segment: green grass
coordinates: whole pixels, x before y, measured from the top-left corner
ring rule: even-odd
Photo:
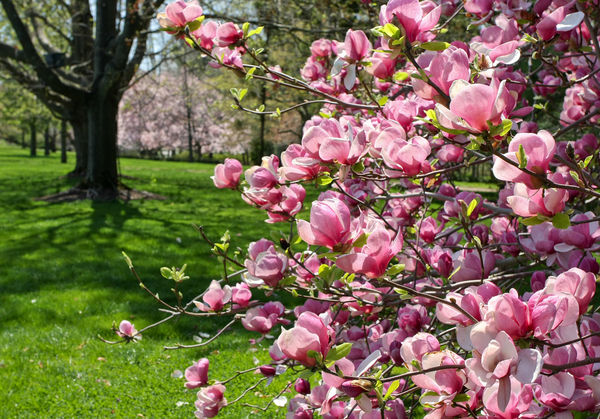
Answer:
[[[61,165],[57,156],[29,158],[26,150],[0,143],[0,222],[2,235],[0,249],[0,417],[66,417],[192,417],[196,391],[184,390],[183,380],[170,377],[175,369],[182,370],[204,355],[211,359],[210,379],[224,379],[252,365],[255,357],[262,362],[268,361],[268,342],[258,345],[256,353],[248,351],[248,339],[258,337],[239,327],[207,347],[165,352],[162,346],[178,342],[193,345],[193,335],[199,332],[214,333],[227,319],[182,319],[162,325],[144,334],[143,340],[136,344],[107,345],[95,337],[99,334],[112,340],[111,324],[127,318],[139,329],[163,318],[156,303],[140,289],[121,256],[121,250],[127,252],[147,286],[171,302],[170,284],[158,274],[160,267],[187,264],[190,277],[182,289],[188,299],[202,291],[212,279],[219,278],[221,265],[198,236],[191,224],[203,225],[208,235],[217,241],[228,228],[232,234],[232,246],[246,247],[249,242],[265,235],[265,228],[276,231],[281,227],[265,225],[263,214],[243,203],[236,192],[217,190],[209,179],[213,165],[121,159],[120,166],[129,186],[167,196],[165,201],[140,201],[107,203],[77,202],[56,204],[38,201],[34,198],[67,189],[71,183],[62,176],[72,168],[72,164]],[[241,378],[227,385],[226,397],[231,401],[258,377],[250,375]],[[240,418],[258,415],[237,403],[223,411],[223,417]],[[253,391],[248,399],[250,403],[264,405],[269,401]],[[283,415],[283,409],[274,407],[258,416],[273,417]],[[266,389],[272,392],[282,385],[281,379]],[[188,402],[177,407],[176,402]]]

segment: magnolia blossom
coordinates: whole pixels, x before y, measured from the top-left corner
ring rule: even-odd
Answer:
[[[353,242],[358,236],[358,225],[352,222],[349,208],[344,202],[336,198],[328,198],[321,201],[315,201],[312,206],[310,216],[310,222],[303,220],[298,220],[297,223],[299,236],[308,244],[324,246],[332,249],[347,245]]]
[[[539,175],[545,175],[549,168],[549,165],[555,154],[556,150],[555,140],[549,132],[542,130],[538,134],[520,133],[515,135],[508,148],[508,153],[504,154],[505,158],[513,161],[515,165],[507,163],[505,160],[495,157],[494,159],[493,172],[495,177],[501,180],[524,183],[528,188],[537,189],[542,185],[540,179],[519,169],[520,164],[530,171]],[[526,161],[521,161],[520,153],[524,154]]]
[[[285,311],[284,305],[279,302],[268,302],[263,306],[250,308],[247,312],[245,316],[241,321],[245,329],[258,332],[264,335],[270,331],[276,324],[289,324],[288,320],[282,318]]]
[[[313,313],[309,312],[303,312],[299,317],[292,329],[287,330],[283,330],[281,334],[277,340],[277,344],[283,354],[290,359],[297,361],[306,366],[311,367],[315,365],[316,360],[313,356],[309,355],[309,351],[313,351],[321,355],[325,358],[329,350],[330,345],[328,328],[320,317]]]
[[[208,382],[208,378],[209,360],[206,358],[202,358],[197,362],[192,365],[185,370],[185,380],[186,378],[185,388],[192,389],[206,385]]]
[[[142,339],[142,337],[138,332],[132,323],[126,320],[122,320],[119,325],[119,329],[116,332],[117,335],[126,339],[127,340],[131,340],[136,341]]]
[[[477,134],[489,130],[489,124],[493,126],[501,124],[503,116],[507,116],[514,107],[515,101],[506,88],[506,82],[493,80],[491,85],[477,84],[471,84],[464,80],[459,79],[453,82],[449,90],[450,102],[449,108],[438,103],[435,107],[436,117],[441,126],[453,130],[466,131]]]
[[[417,40],[426,40],[425,33],[434,27],[438,22],[441,15],[442,7],[438,6],[432,9],[428,8],[427,2],[420,2],[417,0],[390,0],[388,4],[381,7],[379,18],[381,26],[387,23],[394,23],[398,24],[403,28],[407,41],[412,43]]]
[[[184,28],[189,23],[195,20],[199,17],[203,15],[203,11],[197,1],[193,0],[187,3],[182,0],[176,0],[176,1],[166,6],[165,13],[159,13],[157,16],[160,26],[166,29],[170,29],[169,33],[175,33]]]
[[[193,302],[200,311],[219,311],[223,309],[225,305],[231,301],[232,293],[232,289],[228,284],[222,287],[218,281],[213,280],[207,290],[202,297],[203,303],[196,301]]]
[[[361,273],[370,278],[376,278],[384,274],[390,261],[402,248],[403,240],[401,234],[394,234],[381,225],[377,225],[370,233],[364,246],[360,250],[350,254],[344,255],[337,259],[336,265],[344,271],[352,273]]]
[[[223,188],[236,189],[239,183],[240,177],[243,170],[242,164],[236,159],[227,158],[223,164],[220,164],[215,167],[215,175],[211,177],[216,187],[221,189]]]
[[[215,417],[222,408],[227,405],[227,401],[224,397],[224,393],[226,390],[225,385],[217,384],[212,386],[204,388],[198,392],[195,404],[197,411],[194,412],[196,418],[201,419]]]

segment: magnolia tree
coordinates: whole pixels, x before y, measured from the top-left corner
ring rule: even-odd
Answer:
[[[164,151],[186,150],[189,146],[189,135],[191,134],[193,149],[208,153],[213,152],[243,153],[247,147],[249,133],[235,126],[235,117],[220,105],[223,101],[222,94],[203,83],[196,76],[188,75],[184,84],[182,71],[175,71],[145,76],[126,91],[120,105],[119,114],[119,148],[154,154]]]
[[[162,27],[223,67],[251,79],[307,92],[307,100],[289,109],[252,109],[243,105],[244,90],[233,90],[237,108],[276,116],[309,103],[322,103],[321,111],[305,124],[301,144],[290,145],[281,157],[269,156],[244,172],[240,162],[230,159],[215,168],[214,185],[238,190],[246,203],[266,212],[267,223],[282,223],[287,234],[276,243],[258,236],[243,260],[229,252],[229,235],[217,242],[202,234],[225,265],[238,268],[240,276],[227,275],[187,303],[176,287],[186,277],[183,269],[163,269],[161,274],[175,283],[176,298],[170,303],[149,291],[172,319],[182,315],[232,319],[216,337],[237,322],[258,336],[274,335],[269,364],[247,369],[264,375],[241,396],[274,376],[295,377],[273,399],[277,405],[285,399],[289,418],[398,418],[421,415],[431,418],[458,417],[570,417],[576,412],[600,411],[600,324],[596,288],[600,185],[597,138],[600,115],[599,1],[540,0],[536,2],[489,0],[444,1],[392,0],[380,8],[379,20],[369,32],[349,30],[344,41],[316,40],[299,79],[263,59],[250,40],[261,29],[204,21],[201,8],[195,3],[174,2],[158,18]],[[212,417],[241,398],[226,397],[232,379],[220,380],[204,358],[185,370],[186,388],[198,388],[196,417]],[[472,191],[463,191],[453,183],[458,169],[487,163],[503,188],[491,201]],[[291,293],[303,303],[286,307],[279,301],[257,302],[251,298],[259,290]],[[117,332],[127,343],[141,335],[125,320]],[[322,193],[309,204],[302,184],[320,185]],[[466,23],[477,36],[446,30]]]

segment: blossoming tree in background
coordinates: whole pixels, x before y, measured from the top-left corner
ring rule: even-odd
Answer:
[[[349,30],[344,41],[316,40],[299,79],[265,61],[251,43],[261,30],[204,20],[200,5],[176,1],[158,18],[162,27],[214,62],[249,79],[305,91],[308,103],[320,103],[323,109],[304,126],[302,143],[289,146],[281,156],[265,156],[262,165],[245,170],[232,158],[215,168],[214,185],[239,190],[244,202],[266,212],[266,222],[288,225],[278,244],[258,236],[243,260],[229,253],[230,236],[216,243],[200,231],[225,264],[239,269],[240,278],[226,275],[188,303],[176,292],[176,302],[167,302],[148,290],[172,319],[181,315],[230,317],[231,321],[219,335],[239,320],[244,328],[263,336],[269,333],[277,336],[270,350],[271,363],[248,369],[263,374],[256,386],[287,370],[296,376],[274,400],[286,395],[289,418],[399,418],[423,414],[430,418],[459,417],[571,417],[573,412],[600,411],[600,324],[595,297],[599,229],[598,122],[600,118],[600,9],[598,1],[444,1],[392,0],[381,6],[372,31]],[[226,401],[228,380],[219,381],[205,358],[186,369],[187,388],[199,388],[196,417],[212,417],[238,399]],[[491,163],[493,176],[505,185],[492,201],[455,185],[460,168]],[[294,308],[277,301],[259,302],[251,300],[257,289],[289,292],[304,302]],[[237,108],[277,116],[293,109],[250,109],[243,105],[244,90],[233,90]],[[162,275],[178,284],[185,279],[184,270],[162,268]],[[316,201],[307,202],[303,183],[323,188]],[[473,32],[445,33],[457,20],[468,23]],[[117,331],[126,342],[140,335],[131,324]]]
[[[157,155],[164,152],[173,153],[177,150],[188,150],[191,135],[193,152],[199,156],[204,153],[227,152],[233,154],[242,154],[248,145],[248,132],[234,125],[236,120],[220,104],[224,100],[221,94],[205,84],[193,75],[187,75],[186,83],[183,83],[183,71],[172,70],[144,76],[125,92],[119,111],[119,145],[121,149],[138,151],[146,155]]]

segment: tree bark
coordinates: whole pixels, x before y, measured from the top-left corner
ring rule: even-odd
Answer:
[[[98,200],[114,200],[118,195],[117,145],[116,141],[117,135],[117,120],[119,97],[115,94],[108,95],[99,95],[90,101],[91,105],[88,112],[88,124],[89,146],[85,184],[89,191],[88,194],[91,199]]]
[[[35,123],[30,123],[30,156],[34,158],[37,154],[37,147],[36,140],[37,142],[36,135],[36,128]]]
[[[50,135],[49,126],[47,126],[44,133],[44,154],[45,156],[49,156],[50,154]]]
[[[62,119],[61,122],[60,141],[61,139],[61,163],[67,163],[67,133],[66,120]]]
[[[88,161],[88,138],[89,134],[88,113],[85,108],[82,107],[74,116],[74,118],[70,120],[71,125],[73,129],[74,140],[74,144],[76,155],[76,162],[75,167],[72,172],[69,173],[69,177],[78,177],[82,178],[86,176]]]

